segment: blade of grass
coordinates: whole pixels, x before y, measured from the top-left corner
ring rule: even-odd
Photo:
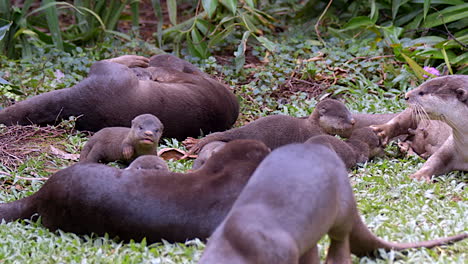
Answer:
[[[55,45],[58,49],[63,50],[63,41],[60,28],[58,17],[58,12],[55,4],[57,3],[57,2],[50,0],[43,0],[42,5],[44,6],[48,4],[53,4],[44,10],[48,26],[49,26],[49,30]]]

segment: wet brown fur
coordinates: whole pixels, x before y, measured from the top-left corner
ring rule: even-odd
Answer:
[[[199,262],[203,264],[269,264],[273,263],[292,264],[316,264],[320,263],[317,247],[317,243],[323,236],[328,235],[331,241],[327,254],[326,263],[351,263],[351,253],[357,256],[374,255],[375,251],[380,248],[387,250],[402,250],[410,248],[424,247],[428,248],[468,238],[468,232],[450,237],[429,241],[409,243],[394,243],[385,241],[375,236],[362,221],[359,215],[352,190],[344,164],[335,152],[323,145],[311,144],[291,144],[275,150],[262,161],[241,193],[227,216],[211,237]]]

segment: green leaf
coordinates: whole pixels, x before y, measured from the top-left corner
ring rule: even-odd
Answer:
[[[424,29],[425,28],[430,28],[438,26],[443,24],[447,24],[454,21],[465,18],[468,16],[468,3],[465,4],[448,7],[444,9],[439,12],[434,13],[428,16],[423,24]]]
[[[202,19],[197,19],[196,22],[196,27],[200,30],[203,35],[207,35],[213,30],[214,26],[207,21]]]
[[[0,84],[6,85],[10,85],[12,83],[10,83],[6,80],[0,77]]]
[[[55,45],[57,48],[63,50],[63,42],[59,23],[58,16],[58,12],[56,6],[57,2],[50,0],[43,0],[42,5],[44,6],[49,4],[50,6],[46,8],[45,9],[44,11],[46,16],[48,27],[49,30]]]
[[[450,74],[453,75],[453,70],[452,70],[450,61],[448,57],[445,49],[443,47],[441,51],[442,52],[444,59],[445,62]]]
[[[253,0],[245,0],[245,1],[247,4],[248,5],[252,8],[255,8],[255,4]]]
[[[218,0],[202,0],[202,5],[204,9],[207,13],[209,18],[211,18],[215,12],[218,5]]]
[[[237,10],[237,2],[239,1],[235,0],[220,0],[221,4],[223,4],[227,9],[231,11],[233,15],[235,15]]]
[[[374,26],[375,24],[373,20],[366,16],[359,16],[351,19],[344,25],[342,30],[348,30],[355,29],[361,27],[363,27]]]
[[[168,0],[166,1],[169,15],[170,22],[174,25],[177,25],[177,4],[176,0]]]
[[[423,8],[424,12],[423,13],[424,20],[425,20],[430,7],[431,1],[432,0],[424,0],[424,4]]]
[[[419,79],[422,79],[423,77],[423,75],[427,75],[427,72],[412,59],[403,53],[401,53],[402,58],[403,57],[410,67],[414,72]]]
[[[393,0],[391,1],[392,3],[392,20],[395,20],[397,14],[400,6],[401,6],[401,1],[399,0]]]
[[[12,21],[7,24],[7,25],[0,27],[0,41],[2,40],[10,28],[10,26],[11,26],[13,22]]]
[[[162,45],[162,36],[163,32],[162,27],[164,22],[163,19],[163,15],[160,0],[152,0],[153,9],[156,17],[158,21],[157,24],[157,32],[156,30],[157,39],[159,47],[163,46]]]
[[[275,43],[274,43],[268,39],[262,36],[256,37],[258,36],[255,36],[258,41],[266,48],[271,52],[274,52],[276,48],[276,47]]]
[[[235,55],[235,58],[234,59],[236,72],[239,72],[244,64],[245,64],[245,57],[246,45],[248,38],[251,34],[251,32],[249,31],[245,31],[247,32],[244,32],[242,39],[239,45],[237,50],[234,55]]]
[[[209,56],[209,54],[207,44],[204,40],[197,28],[193,28],[191,31],[191,35],[192,41],[194,47],[198,52],[200,58],[208,58]]]
[[[216,34],[210,39],[209,46],[212,47],[217,45],[223,41],[226,37],[234,31],[236,24],[232,24],[224,29],[224,30]]]

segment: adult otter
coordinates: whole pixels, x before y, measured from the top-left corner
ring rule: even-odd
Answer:
[[[34,214],[41,216],[43,226],[53,230],[58,229],[79,234],[88,234],[93,232],[99,235],[106,233],[112,236],[118,236],[124,240],[133,239],[139,241],[145,237],[150,243],[164,239],[170,241],[184,242],[188,239],[207,238],[222,221],[257,166],[269,152],[268,148],[261,142],[249,140],[237,140],[229,143],[221,150],[213,155],[201,169],[185,174],[144,169],[140,170],[125,169],[123,170],[101,164],[91,163],[79,163],[58,172],[51,176],[38,192],[28,197],[13,202],[0,204],[0,220],[10,221],[29,218]]]
[[[157,156],[153,155],[142,155],[144,156],[140,156],[133,161],[126,169],[135,169],[154,170],[165,171],[169,172],[169,168],[166,162],[161,158]]]
[[[347,169],[354,167],[358,163],[362,163],[366,162],[371,158],[380,154],[384,151],[380,145],[380,140],[370,127],[362,127],[354,130],[349,139],[343,141],[340,139],[330,135],[321,135],[315,136],[307,140],[305,143],[314,144],[324,144],[335,151],[344,163]]]
[[[264,142],[269,148],[273,149],[286,144],[298,142],[304,142],[309,138],[313,136],[326,133],[331,134],[336,134],[346,137],[350,135],[355,121],[350,113],[343,103],[337,100],[331,99],[325,99],[317,104],[312,114],[306,119],[293,117],[285,115],[272,115],[258,119],[242,127],[232,129],[227,131],[214,133],[209,135],[202,139],[194,146],[190,149],[189,154],[197,152],[205,145],[213,141],[221,141],[228,142],[235,139],[254,139]]]
[[[262,161],[241,193],[227,216],[211,237],[199,262],[203,264],[220,263],[250,263],[254,264],[281,263],[320,263],[317,248],[318,241],[327,233],[331,240],[326,263],[351,263],[351,253],[359,256],[372,255],[376,249],[397,250],[419,247],[432,247],[468,238],[468,233],[463,233],[455,236],[428,241],[409,243],[393,243],[385,241],[372,234],[360,218],[352,190],[344,164],[335,152],[323,145],[313,144],[291,144],[275,150]]]
[[[192,170],[198,169],[203,166],[206,162],[213,154],[217,152],[225,146],[226,142],[218,141],[214,141],[207,144],[203,147],[199,153],[197,158],[195,159],[193,163]]]
[[[80,154],[80,162],[101,162],[105,163],[119,160],[128,163],[142,155],[157,155],[157,148],[160,138],[163,133],[164,126],[158,118],[150,114],[143,114],[134,118],[131,123],[131,128],[123,127],[110,127],[102,129],[92,136],[83,148]]]
[[[411,178],[422,179],[429,181],[431,177],[447,173],[454,170],[468,171],[468,122],[466,118],[468,115],[468,75],[453,75],[435,78],[424,83],[417,88],[406,93],[405,97],[410,107],[386,124],[379,126],[374,126],[375,130],[385,141],[394,136],[409,128],[415,129],[418,120],[427,116],[432,119],[443,121],[452,128],[452,133],[443,144],[424,164],[418,171],[410,176]],[[414,113],[418,119],[413,119]]]
[[[205,133],[224,130],[232,126],[238,115],[239,107],[236,97],[225,87],[205,74],[189,63],[170,55],[155,55],[149,61],[151,76],[160,74],[155,80],[139,80],[130,67],[148,67],[148,59],[140,56],[125,56],[94,63],[91,67],[88,77],[73,87],[53,91],[35,96],[15,104],[0,111],[0,124],[10,125],[15,124],[25,125],[33,123],[41,125],[53,124],[62,119],[71,116],[79,116],[76,122],[76,128],[80,130],[97,131],[106,127],[118,126],[129,127],[132,119],[141,114],[150,113],[158,117],[165,126],[165,136],[183,139],[189,136],[198,136],[201,130]]]

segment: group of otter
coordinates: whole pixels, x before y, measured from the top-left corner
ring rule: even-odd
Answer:
[[[0,110],[0,123],[8,125],[53,124],[63,118],[77,116],[77,129],[97,131],[83,148],[79,163],[57,172],[33,195],[16,201],[0,204],[0,219],[6,222],[41,217],[43,225],[52,230],[58,229],[79,234],[108,234],[125,240],[146,238],[150,242],[165,240],[179,242],[195,238],[210,239],[199,263],[320,263],[316,243],[326,234],[332,240],[326,258],[328,263],[351,263],[351,253],[360,256],[375,256],[376,249],[397,250],[420,247],[432,247],[465,239],[468,233],[427,241],[411,243],[391,243],[374,236],[360,218],[346,170],[383,152],[382,147],[391,139],[406,134],[402,147],[428,158],[427,162],[411,178],[426,179],[455,170],[468,170],[468,75],[454,75],[431,79],[405,95],[410,108],[398,114],[351,114],[342,102],[328,98],[319,102],[309,117],[299,118],[283,115],[263,117],[244,126],[221,132],[234,124],[239,112],[239,105],[234,95],[225,87],[187,62],[170,55],[160,55],[150,58],[128,55],[96,63],[92,66],[88,77],[75,86],[35,96]],[[200,132],[215,132],[197,141],[188,154],[200,152],[192,170],[186,173],[173,173],[157,154],[160,137],[186,138],[199,136]],[[118,160],[130,165],[125,170],[97,163]]]

